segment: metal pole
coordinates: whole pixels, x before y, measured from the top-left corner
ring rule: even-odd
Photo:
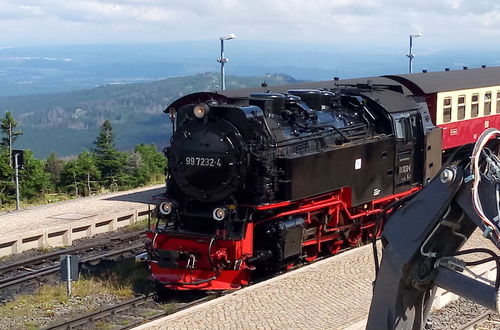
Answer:
[[[224,41],[225,40],[221,39],[221,58],[220,56],[221,62],[221,89],[224,90],[225,90],[225,80],[224,65],[225,61],[224,54]]]
[[[412,53],[412,37],[410,34],[409,39],[410,40],[409,47],[409,72],[411,75],[412,71],[412,60],[414,56]]]
[[[17,152],[14,156],[15,175],[16,193],[16,210],[19,210],[20,208],[20,199],[19,184],[19,180],[18,161],[18,156]]]
[[[68,255],[66,256],[67,274],[67,293],[68,297],[71,297],[72,294],[71,271],[70,255]]]
[[[12,165],[12,122],[9,122],[9,164],[12,168],[13,163]]]

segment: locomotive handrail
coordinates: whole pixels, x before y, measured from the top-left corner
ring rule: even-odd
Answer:
[[[255,226],[268,222],[277,218],[288,216],[290,215],[302,213],[309,212],[332,206],[345,204],[344,202],[337,200],[333,200],[335,201],[329,201],[321,203],[322,204],[313,205],[305,207],[300,207],[297,209],[282,212],[269,218],[268,218],[255,222]]]

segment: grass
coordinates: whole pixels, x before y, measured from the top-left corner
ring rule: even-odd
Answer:
[[[130,287],[122,286],[117,286],[115,282],[111,280],[106,281],[91,279],[83,279],[73,283],[72,298],[68,297],[65,284],[50,286],[46,285],[41,287],[34,294],[25,294],[17,296],[15,300],[0,306],[0,318],[5,322],[13,322],[13,324],[24,324],[25,328],[30,329],[40,328],[37,320],[46,319],[49,321],[56,316],[61,315],[64,311],[73,310],[87,311],[99,306],[94,306],[91,297],[93,296],[112,295],[121,299],[128,299],[133,296],[133,292]]]
[[[98,280],[94,279],[84,279],[80,281],[75,282],[73,288],[74,295],[80,296],[84,297],[101,293],[108,294],[112,294],[122,299],[130,298],[134,295],[131,287],[121,285],[115,281],[111,278],[107,279],[102,279]],[[67,286],[63,285],[64,289]]]
[[[148,229],[148,220],[146,219],[142,220],[141,220],[134,223],[125,227],[124,230],[128,232],[137,231],[145,229]],[[156,220],[151,217],[151,223],[155,223]]]
[[[147,294],[153,291],[154,287],[149,277],[150,273],[146,263],[136,263],[133,258],[129,258],[116,261],[101,261],[101,263],[97,265],[90,275],[96,278],[100,281],[106,282],[107,284],[116,288],[124,287],[128,288],[137,294]]]
[[[20,203],[21,208],[36,206],[59,202],[74,199],[77,197],[63,193],[54,193],[52,194],[48,194],[42,195],[34,199],[28,200],[21,200]],[[16,209],[15,201],[10,202],[4,201],[0,207],[0,211],[12,211]]]
[[[113,326],[109,324],[104,321],[98,321],[94,326],[95,329],[98,330],[112,330],[114,328]]]
[[[163,305],[162,307],[164,311],[168,314],[171,314],[177,311],[177,304],[173,302],[174,303],[168,303]]]
[[[28,330],[34,330],[39,329],[39,328],[36,323],[30,322],[26,322],[24,325],[24,327]]]
[[[45,327],[56,320],[64,318],[70,318],[82,313],[86,313],[101,307],[103,303],[116,303],[120,300],[129,299],[139,293],[146,294],[153,292],[154,286],[149,277],[149,272],[145,264],[134,262],[133,258],[116,261],[104,261],[85,272],[81,276],[79,281],[73,283],[71,299],[67,295],[65,283],[52,286],[47,285],[40,287],[35,293],[20,295],[13,301],[0,306],[0,324],[7,328],[18,329],[37,329]],[[169,314],[177,311],[176,302],[170,302],[161,305],[162,309]],[[109,324],[104,320],[93,325],[93,328],[104,330],[111,329]],[[157,313],[156,311],[145,312],[146,319]]]

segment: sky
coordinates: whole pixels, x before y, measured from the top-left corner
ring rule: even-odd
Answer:
[[[493,46],[498,49],[500,34],[500,2],[496,0],[302,0],[124,0],[118,1],[90,0],[0,0],[0,47],[72,44],[152,43],[187,40],[210,40],[229,33],[237,34],[236,42],[261,40],[305,44],[320,44],[373,50],[382,49],[399,49],[407,45],[409,33],[422,32],[422,37],[415,41],[415,46],[419,45],[421,53],[447,49],[475,49],[488,50]]]

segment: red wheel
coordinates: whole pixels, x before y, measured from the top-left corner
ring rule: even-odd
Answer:
[[[362,236],[361,230],[358,228],[354,229],[352,229],[350,230],[348,235],[347,242],[348,246],[353,247],[359,246]]]
[[[343,244],[343,241],[341,240],[336,240],[331,242],[330,242],[327,244],[328,252],[333,255],[337,253],[338,253],[341,248]]]
[[[304,259],[308,262],[311,262],[317,258],[319,253],[318,248],[317,250],[316,246],[309,246],[305,248],[306,258]]]

